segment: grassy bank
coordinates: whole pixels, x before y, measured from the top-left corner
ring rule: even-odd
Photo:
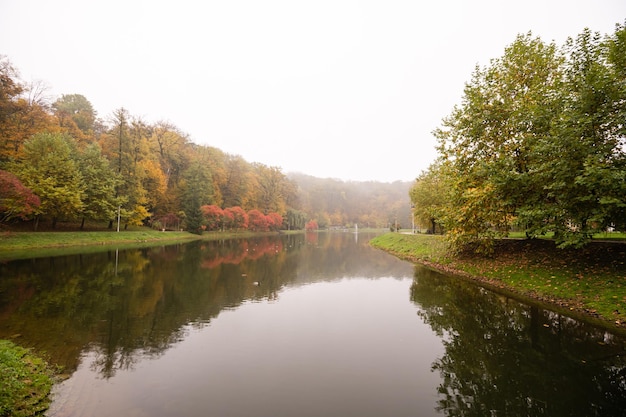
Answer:
[[[15,417],[41,415],[49,406],[50,401],[49,394],[53,384],[53,371],[44,360],[36,356],[29,350],[18,346],[7,340],[0,340],[0,416],[11,416]]]
[[[13,259],[71,253],[72,248],[83,252],[111,246],[121,247],[123,246],[146,245],[150,243],[164,243],[197,239],[198,236],[185,232],[162,232],[144,228],[139,228],[134,230],[117,232],[113,231],[74,231],[52,232],[0,232],[0,259]]]
[[[136,228],[131,230],[117,232],[108,230],[88,231],[31,232],[17,231],[8,231],[0,232],[0,259],[17,259],[35,257],[60,255],[76,253],[87,253],[112,247],[119,248],[128,248],[138,246],[144,247],[201,239],[206,240],[223,239],[256,236],[261,234],[246,231],[236,232],[206,232],[201,236],[185,232],[177,232],[171,231],[163,232],[145,228]]]
[[[371,245],[411,261],[425,264],[439,270],[458,274],[519,295],[548,303],[555,307],[601,320],[605,324],[626,329],[626,245],[622,242],[593,242],[581,250],[565,250],[556,248],[551,240],[502,240],[497,243],[494,255],[489,257],[463,255],[451,256],[446,247],[445,241],[439,236],[389,233],[372,239]]]

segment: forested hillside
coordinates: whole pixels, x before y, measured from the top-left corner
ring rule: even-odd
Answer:
[[[47,97],[47,89],[42,82],[24,83],[8,57],[0,57],[0,226],[31,221],[35,228],[44,223],[53,229],[60,222],[108,222],[110,228],[119,219],[122,225],[150,225],[156,228],[183,228],[196,232],[215,229],[303,229],[307,223],[323,227],[361,225],[376,227],[387,226],[397,220],[405,224],[409,221],[408,183],[345,182],[331,179],[319,179],[299,174],[286,175],[280,168],[248,161],[210,146],[199,145],[173,123],[165,121],[149,123],[121,108],[101,119],[86,97],[79,94],[67,94],[53,100]]]
[[[395,227],[396,221],[399,227],[411,227],[411,212],[409,194],[410,182],[403,182],[399,181],[391,183],[369,182],[346,182],[332,178],[322,179],[302,174],[292,173],[287,176],[297,184],[302,208],[308,213],[316,213],[315,218],[320,227],[326,227],[357,224],[361,227]]]

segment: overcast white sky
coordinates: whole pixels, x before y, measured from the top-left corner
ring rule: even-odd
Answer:
[[[391,0],[354,1],[348,0],[204,0],[104,0],[0,0],[0,51],[18,68],[24,81],[43,80],[50,86],[50,95],[83,94],[105,121],[120,106],[149,123],[164,119],[175,124],[196,143],[206,144],[255,162],[325,178],[386,181],[412,180],[435,159],[433,131],[461,100],[463,89],[476,65],[487,65],[490,59],[500,57],[517,34],[529,32],[560,45],[569,36],[574,37],[586,27],[604,34],[614,33],[616,23],[625,23],[626,0],[532,0],[528,1],[474,0],[401,1]]]

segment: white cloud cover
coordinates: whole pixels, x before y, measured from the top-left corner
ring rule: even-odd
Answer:
[[[523,2],[446,0],[434,2],[407,1],[299,1],[295,0],[161,1],[3,0],[0,4],[0,50],[20,71],[24,80],[45,80],[54,95],[83,93],[104,120],[120,106],[147,121],[169,120],[189,135],[194,142],[213,146],[248,160],[316,176],[353,180],[412,180],[434,160],[436,142],[431,133],[461,99],[464,86],[477,64],[483,66],[499,56],[518,34],[530,31],[547,42],[554,40],[558,44],[587,28],[609,35],[626,17],[626,4],[623,0],[573,1],[556,0]]]

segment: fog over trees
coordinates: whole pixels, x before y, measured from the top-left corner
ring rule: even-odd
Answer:
[[[44,83],[24,83],[8,57],[0,57],[0,220],[4,223],[32,221],[35,229],[42,221],[54,228],[60,222],[102,222],[112,225],[119,215],[123,225],[150,225],[156,228],[182,228],[199,233],[204,230],[253,228],[257,230],[302,229],[312,221],[320,227],[351,227],[355,224],[373,227],[386,227],[397,221],[406,226],[410,223],[409,183],[347,182],[335,179],[322,179],[295,173],[283,173],[281,168],[244,160],[241,156],[228,154],[217,148],[194,143],[185,132],[169,121],[147,122],[121,108],[101,119],[86,97],[79,94],[66,94],[54,100],[47,97]],[[250,143],[255,146],[263,146],[251,136]],[[220,213],[221,219],[215,221],[215,213]]]

